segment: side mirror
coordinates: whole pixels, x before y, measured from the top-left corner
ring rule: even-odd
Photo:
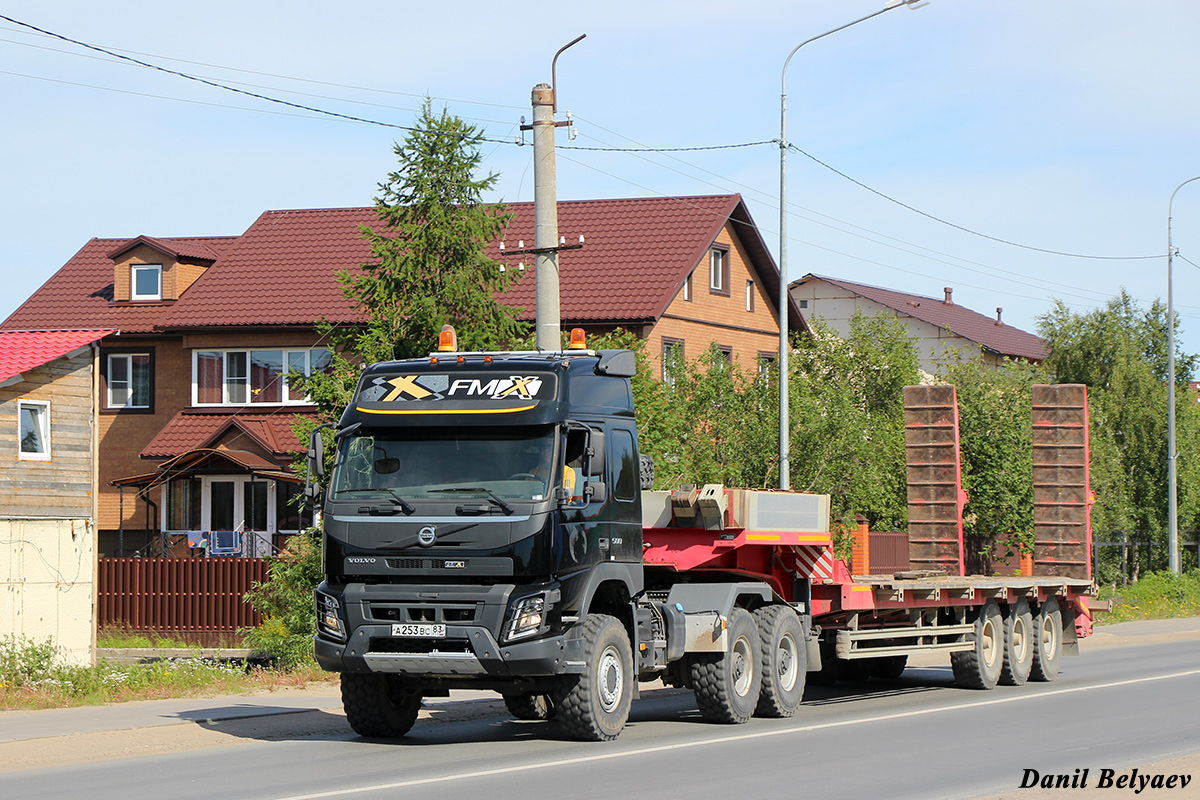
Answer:
[[[592,430],[586,455],[586,470],[589,477],[599,476],[603,478],[605,463],[605,434],[597,430]]]
[[[595,481],[589,481],[584,488],[584,494],[585,502],[590,503],[604,503],[607,497],[606,486],[602,481]]]
[[[307,460],[308,472],[310,476],[323,477],[325,473],[324,466],[324,447],[323,440],[320,429],[316,429],[310,435],[308,445]]]

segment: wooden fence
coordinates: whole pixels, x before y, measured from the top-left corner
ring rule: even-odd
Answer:
[[[242,598],[254,582],[267,580],[266,560],[255,558],[105,558],[99,559],[97,620],[100,627],[115,627],[137,632],[154,632],[207,645],[233,644],[239,628],[254,627],[260,623],[260,615]]]

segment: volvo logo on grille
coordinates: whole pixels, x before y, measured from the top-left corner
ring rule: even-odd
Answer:
[[[433,526],[423,526],[418,532],[418,541],[421,546],[428,547],[434,544],[436,537],[436,528]]]

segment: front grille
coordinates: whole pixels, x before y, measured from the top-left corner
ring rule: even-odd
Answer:
[[[478,608],[475,604],[460,606],[438,605],[419,605],[405,606],[400,604],[370,603],[368,607],[368,614],[373,620],[401,622],[450,623],[469,623],[476,621]]]
[[[469,643],[464,640],[401,638],[387,638],[377,637],[370,640],[370,653],[416,654],[441,653],[472,653]]]
[[[384,560],[388,568],[394,569],[417,570],[436,570],[447,569],[447,560],[439,558],[388,558]],[[454,566],[448,568],[459,569],[465,569],[467,562],[462,559],[449,559]]]
[[[430,569],[431,559],[409,558],[387,558],[386,561],[387,566],[392,569]]]

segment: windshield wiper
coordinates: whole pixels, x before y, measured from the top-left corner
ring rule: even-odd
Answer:
[[[391,495],[393,506],[390,513],[395,513],[394,508],[397,507],[407,515],[413,514],[417,508],[389,487],[378,487],[372,491],[383,491]],[[365,506],[360,509],[360,513],[364,513],[379,514],[386,513],[390,510],[382,507],[367,507]]]
[[[506,515],[510,515],[515,511],[513,507],[489,489],[482,487],[457,487],[450,488],[430,490],[429,493],[461,493],[466,492],[485,493]]]

